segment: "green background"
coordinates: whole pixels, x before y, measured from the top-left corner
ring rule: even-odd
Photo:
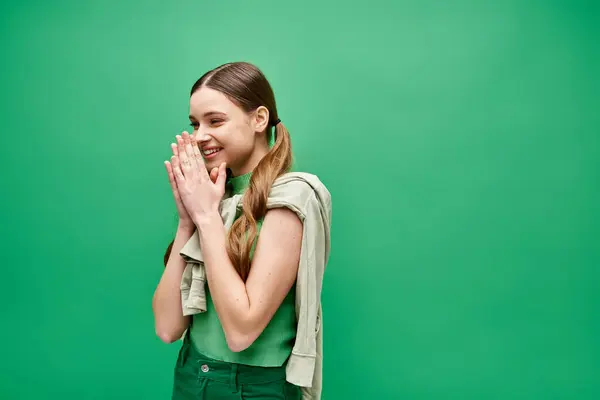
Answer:
[[[333,200],[332,251],[323,290],[325,348],[324,399],[600,399],[600,108],[599,3],[590,1],[437,1],[300,2],[112,1],[5,2],[0,8],[1,66],[1,182],[0,399],[169,399],[178,344],[164,345],[154,334],[151,297],[162,271],[162,255],[175,230],[174,207],[163,164],[174,136],[187,128],[188,92],[194,81],[207,70],[230,60],[255,62],[272,81],[281,117],[292,135],[297,168],[317,174],[330,189]]]

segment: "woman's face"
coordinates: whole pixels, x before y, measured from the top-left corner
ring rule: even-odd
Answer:
[[[258,114],[264,114],[264,111],[255,112],[248,114],[222,93],[213,89],[203,87],[192,94],[190,98],[190,113],[189,118],[194,129],[193,134],[197,141],[203,155],[208,171],[224,162],[232,171],[234,175],[240,175],[253,170],[252,160],[257,146],[258,133],[265,129],[268,122],[268,110],[265,122]],[[259,107],[258,111],[265,107]]]

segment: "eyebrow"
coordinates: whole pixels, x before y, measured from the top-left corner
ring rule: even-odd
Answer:
[[[226,113],[217,111],[209,111],[203,114],[204,119],[206,117],[212,115],[226,115]],[[195,120],[195,118],[194,116],[190,114],[189,117],[190,120]]]

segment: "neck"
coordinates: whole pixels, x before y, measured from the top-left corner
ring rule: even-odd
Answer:
[[[233,176],[239,176],[244,175],[254,170],[263,157],[270,151],[267,144],[265,141],[264,146],[261,142],[261,146],[257,147],[250,157],[243,165],[236,167],[230,167]]]

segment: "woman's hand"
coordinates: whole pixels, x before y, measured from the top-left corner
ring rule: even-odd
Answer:
[[[186,131],[182,136],[177,135],[177,153],[172,156],[171,160],[173,175],[181,202],[194,224],[198,225],[199,220],[207,217],[211,217],[218,213],[219,204],[225,192],[226,168],[223,162],[218,168],[214,168],[209,175],[201,153],[195,141]]]
[[[179,226],[183,228],[194,228],[194,223],[191,217],[187,211],[182,201],[174,174],[173,165],[169,161],[165,161],[165,164],[168,176],[169,181],[172,191],[174,198],[179,219]],[[175,144],[171,144],[173,155],[171,158],[178,156],[178,146]]]

